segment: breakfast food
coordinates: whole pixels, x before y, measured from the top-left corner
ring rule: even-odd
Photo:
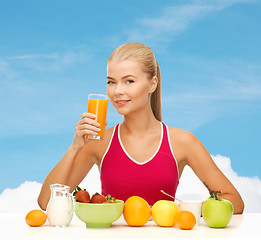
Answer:
[[[189,230],[193,228],[196,224],[196,219],[194,215],[194,214],[189,211],[179,211],[176,216],[176,220],[175,225],[181,229],[185,230]]]
[[[152,207],[151,211],[152,213],[152,217],[155,223],[163,227],[173,227],[176,221],[176,215],[178,214],[179,210],[179,206],[175,203],[173,201],[165,200],[158,200]]]
[[[103,203],[107,201],[106,197],[105,196],[100,194],[97,192],[92,196],[92,197],[90,202],[93,203]]]
[[[116,199],[110,195],[105,196],[97,192],[94,194],[93,194],[91,198],[89,192],[85,189],[81,189],[78,185],[73,193],[73,197],[74,196],[76,201],[78,202],[87,203],[116,203]]]
[[[125,220],[128,225],[137,227],[145,225],[149,220],[151,215],[151,212],[150,207],[146,200],[138,196],[133,196],[129,198],[128,198],[125,203],[124,205],[123,214]]]
[[[107,195],[106,199],[108,203],[116,203],[116,199],[110,195]]]
[[[221,193],[221,191],[215,191],[209,188],[209,186],[204,182],[205,186],[209,189],[210,197],[205,201],[204,202],[202,208],[202,215],[204,220],[209,227],[214,228],[223,228],[227,226],[227,225],[230,221],[233,215],[233,206],[231,202],[227,200],[221,198],[217,193]]]
[[[83,191],[78,185],[73,193],[73,197],[74,196],[76,201],[85,203],[89,203],[90,201],[90,196],[88,191],[85,190],[87,189],[83,189]]]
[[[33,210],[31,211],[26,215],[25,220],[28,225],[32,227],[37,227],[43,225],[46,221],[47,217],[45,213],[41,210]]]

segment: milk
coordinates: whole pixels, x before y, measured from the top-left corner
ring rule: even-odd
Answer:
[[[68,226],[70,223],[72,219],[73,215],[73,204],[70,198],[57,196],[55,197],[51,197],[47,207],[47,217],[50,224],[56,226]]]

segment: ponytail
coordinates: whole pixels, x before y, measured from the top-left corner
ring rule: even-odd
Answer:
[[[158,121],[162,121],[162,115],[161,98],[161,79],[160,68],[158,62],[156,62],[157,66],[157,69],[156,76],[158,80],[158,82],[156,90],[152,93],[151,98],[151,106],[153,113],[155,117]]]

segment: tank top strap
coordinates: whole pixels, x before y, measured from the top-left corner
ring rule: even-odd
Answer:
[[[161,146],[162,147],[166,149],[168,149],[169,143],[169,139],[167,127],[163,122],[161,122],[163,129],[163,137],[162,141]]]
[[[101,163],[99,169],[100,167],[100,171],[101,170],[103,163],[105,157],[109,151],[113,146],[115,146],[116,143],[116,146],[119,141],[118,138],[118,130],[119,124],[115,125],[117,126],[114,126],[113,132],[110,140],[106,150],[102,158]]]
[[[110,145],[114,145],[115,142],[119,142],[118,133],[119,135],[119,127],[120,123],[118,124],[114,127],[114,128],[111,138],[110,142],[108,146],[109,149],[110,147]]]
[[[162,121],[163,131],[163,137],[161,147],[161,151],[165,151],[163,152],[170,154],[175,160],[176,162],[176,159],[173,152],[170,140],[169,131],[167,125],[165,125]]]

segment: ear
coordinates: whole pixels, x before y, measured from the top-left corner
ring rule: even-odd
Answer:
[[[155,75],[150,82],[150,88],[149,93],[153,93],[156,89],[158,84],[158,79]]]

